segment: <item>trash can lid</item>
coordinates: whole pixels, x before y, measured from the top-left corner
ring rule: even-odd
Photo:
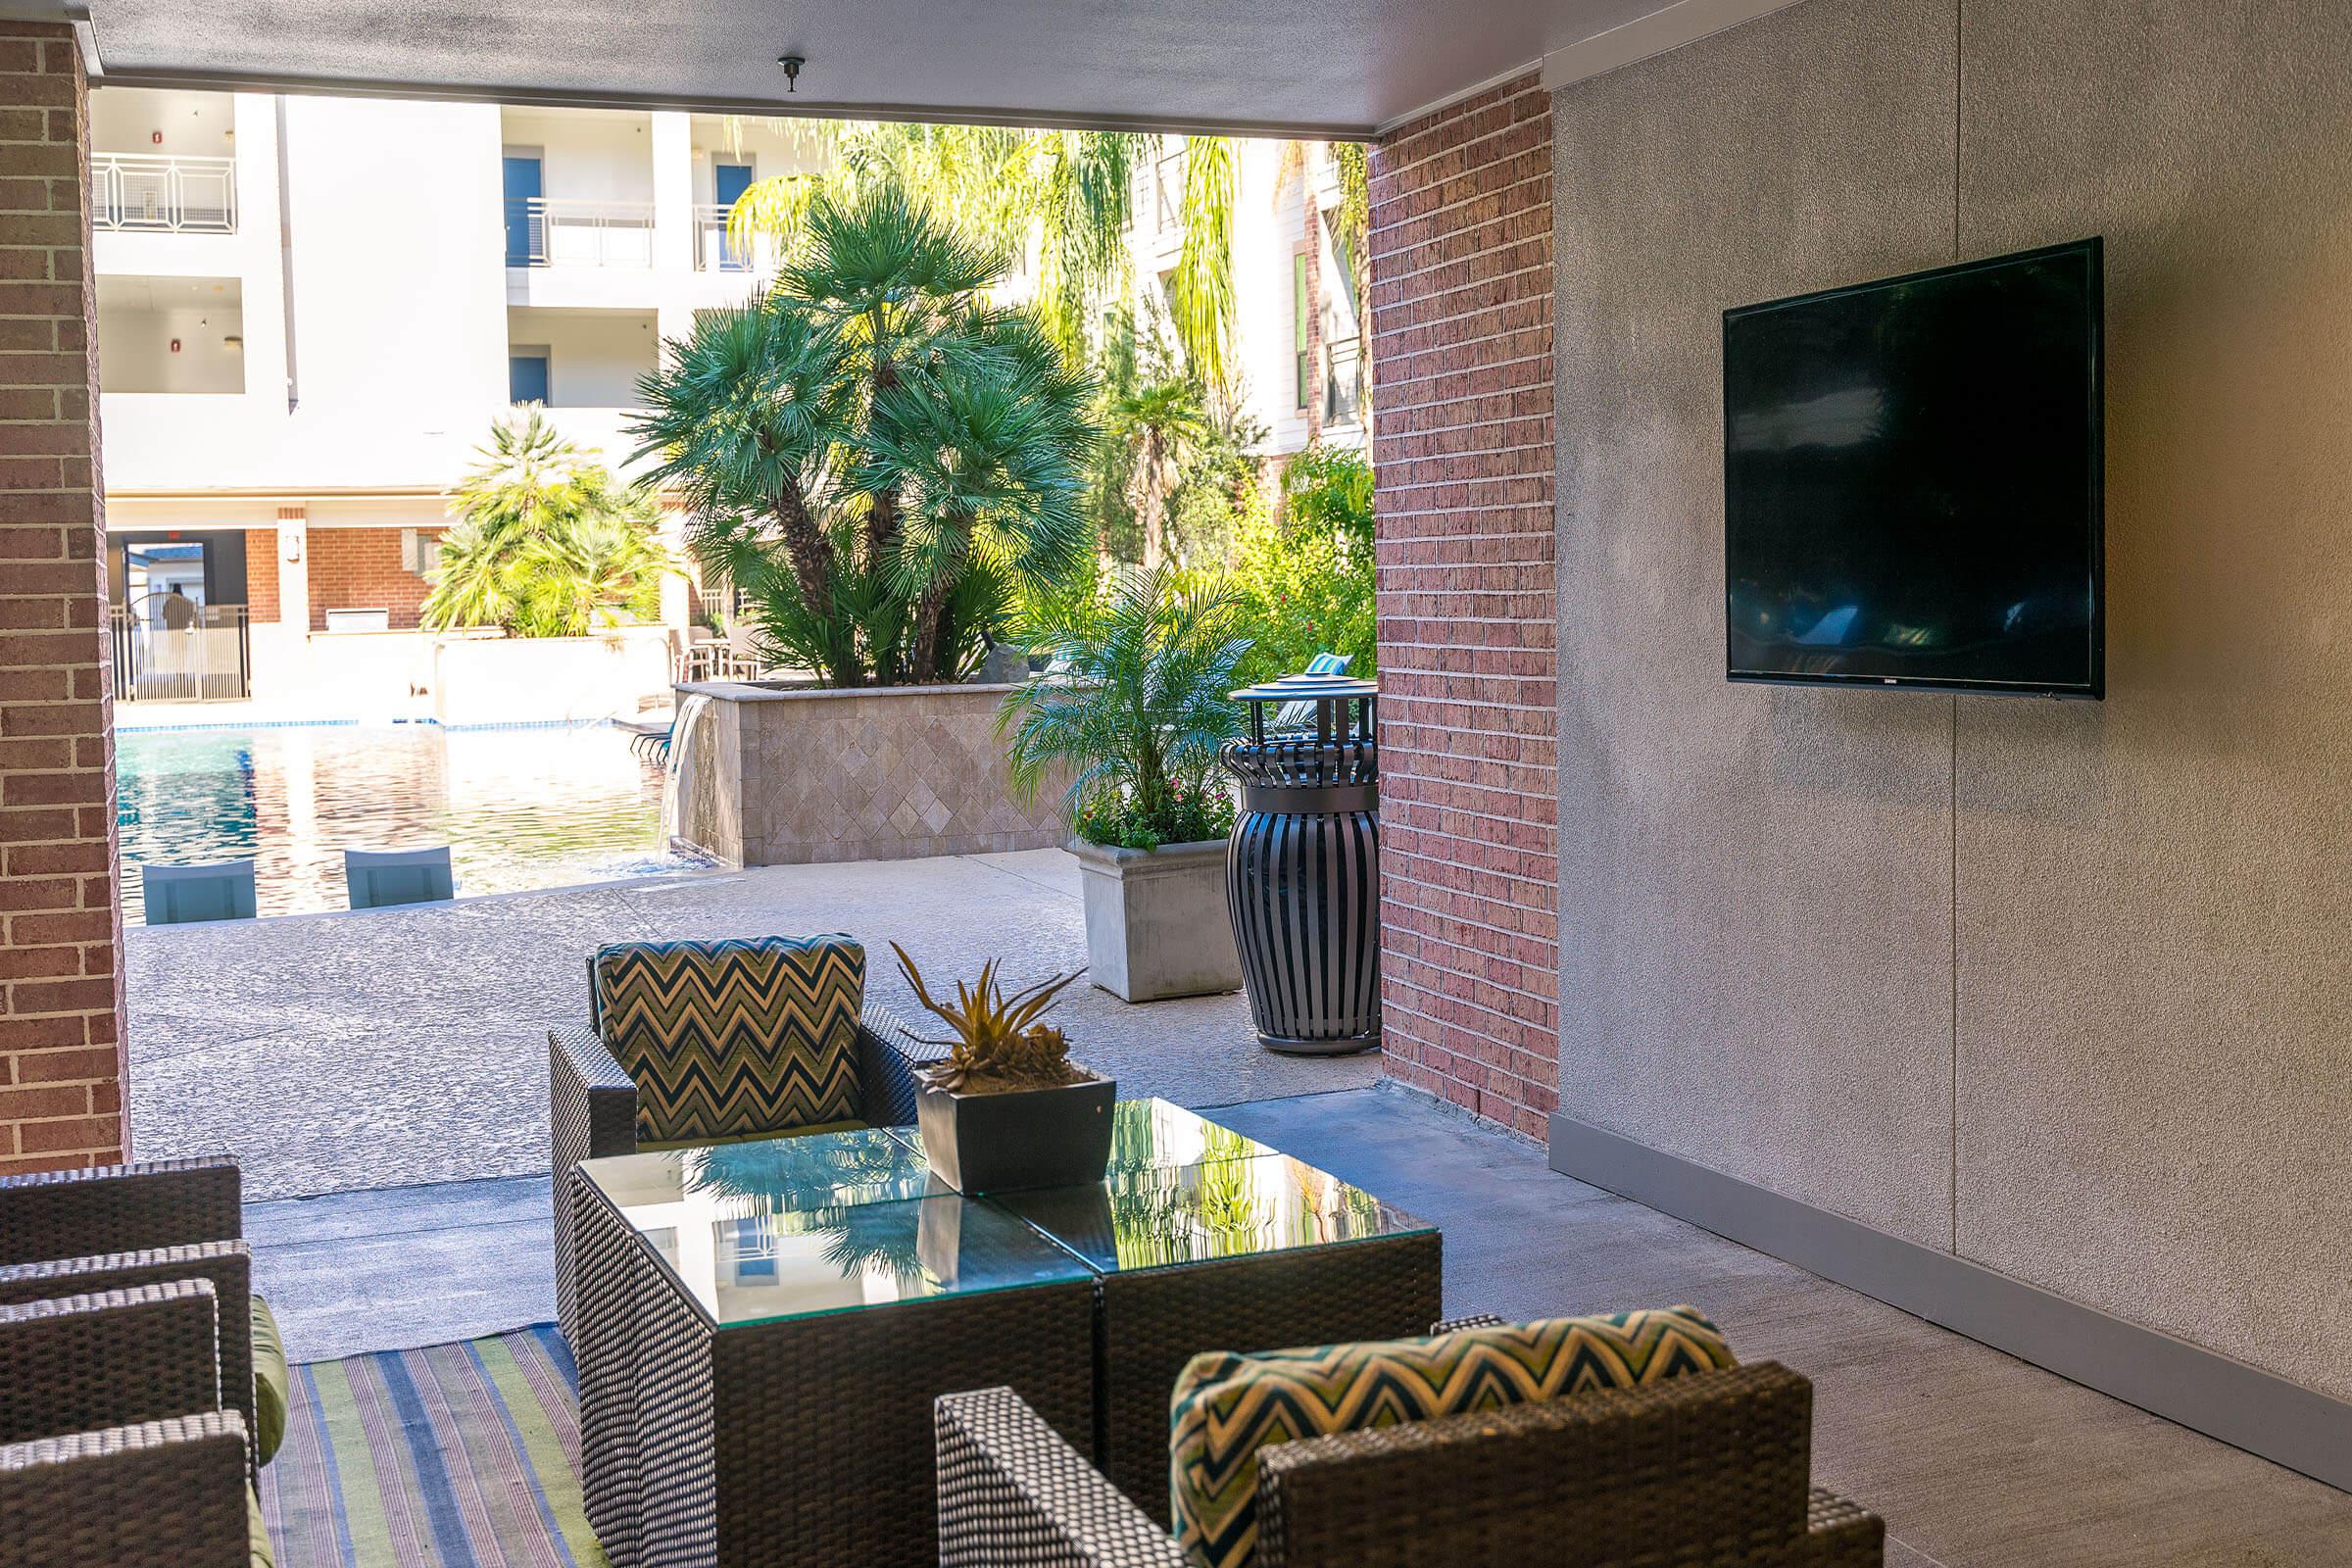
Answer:
[[[1378,695],[1377,683],[1340,674],[1295,673],[1230,693],[1234,700],[1256,702],[1286,702],[1298,700],[1368,698]]]

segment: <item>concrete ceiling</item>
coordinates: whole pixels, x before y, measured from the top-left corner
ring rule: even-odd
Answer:
[[[107,80],[150,84],[249,84],[568,103],[701,107],[819,114],[1276,133],[1365,134],[1636,19],[1714,0],[12,0],[0,12],[63,9],[84,16]],[[807,57],[797,92],[787,96],[778,55]]]

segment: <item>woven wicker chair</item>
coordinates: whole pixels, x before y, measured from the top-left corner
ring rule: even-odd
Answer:
[[[577,1344],[573,1237],[569,1197],[570,1171],[583,1160],[637,1152],[638,1086],[607,1048],[597,1026],[596,957],[587,959],[590,1027],[552,1030],[549,1037],[553,1185],[552,1197],[559,1325],[569,1343]],[[937,1054],[909,1042],[897,1015],[868,1002],[858,1031],[859,1118],[869,1126],[906,1126],[914,1122],[918,1068]]]
[[[186,1281],[0,1307],[0,1561],[18,1568],[252,1568],[255,1522],[247,1429],[236,1411],[220,1408],[217,1300],[207,1280]]]
[[[241,1176],[233,1156],[214,1156],[0,1178],[0,1306],[105,1293],[190,1279],[209,1280],[220,1305],[220,1407],[237,1412],[249,1432],[257,1429],[250,1248],[242,1238]]]
[[[1259,1452],[1258,1568],[1874,1568],[1884,1562],[1884,1522],[1809,1482],[1811,1383],[1777,1363],[1765,1362],[1641,1387],[1277,1445]],[[942,1568],[1189,1568],[1186,1552],[1006,1388],[941,1396],[935,1407]],[[1500,1321],[1480,1317],[1437,1325],[1437,1332]]]

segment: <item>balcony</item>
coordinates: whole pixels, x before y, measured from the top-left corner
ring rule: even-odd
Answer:
[[[534,197],[506,202],[507,265],[511,268],[589,267],[594,268],[651,269],[654,255],[655,208],[653,202],[604,201]]]
[[[90,167],[93,226],[102,231],[234,233],[237,227],[235,160],[225,157],[92,153]]]
[[[697,271],[741,273],[764,275],[773,271],[779,260],[774,239],[764,235],[754,236],[748,247],[727,235],[728,207],[699,203],[694,210],[694,265]]]

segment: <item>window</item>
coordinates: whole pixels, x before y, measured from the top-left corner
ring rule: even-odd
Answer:
[[[544,347],[518,347],[510,351],[510,402],[517,404],[534,402],[545,405],[550,402],[549,351]]]
[[[1312,390],[1311,342],[1311,312],[1308,294],[1307,258],[1303,249],[1294,253],[1294,291],[1295,407],[1301,409],[1309,407]]]

